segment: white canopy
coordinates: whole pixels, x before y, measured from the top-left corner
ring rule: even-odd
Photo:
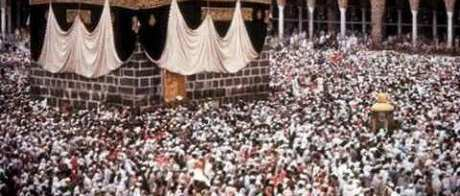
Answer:
[[[74,22],[68,31],[63,31],[60,27],[55,16],[50,2],[45,38],[41,54],[39,58],[38,63],[42,65],[44,69],[54,73],[68,72],[78,74],[90,78],[96,78],[107,74],[121,66],[122,62],[118,56],[115,48],[112,23],[110,11],[110,6],[108,0],[105,0],[104,6],[100,20],[93,32],[89,32],[86,28],[78,14]]]
[[[228,31],[224,37],[220,37],[215,28],[214,23],[210,15],[207,15],[202,24],[196,29],[192,29],[188,27],[178,6],[177,0],[172,0],[170,10],[168,22],[167,37],[165,48],[159,60],[155,60],[151,58],[151,60],[166,70],[184,75],[190,75],[203,72],[235,73],[243,68],[248,64],[259,56],[253,47],[245,26],[241,11],[240,1],[237,1],[233,18]]]

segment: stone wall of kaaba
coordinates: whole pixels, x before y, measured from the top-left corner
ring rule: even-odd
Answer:
[[[213,99],[225,101],[233,101],[241,99],[246,100],[263,99],[268,97],[270,91],[269,87],[270,77],[268,48],[266,47],[260,54],[259,58],[255,61],[250,63],[247,67],[238,72],[233,74],[211,73],[202,73],[190,76],[187,77],[187,97],[194,100],[198,100]]]
[[[81,108],[93,108],[99,104],[110,104],[127,106],[139,108],[146,108],[163,103],[162,70],[147,58],[146,52],[157,59],[164,47],[165,29],[167,24],[166,19],[168,12],[167,5],[149,10],[132,10],[121,8],[113,8],[115,39],[118,55],[127,62],[116,70],[105,76],[95,79],[90,79],[71,73],[65,73],[53,74],[41,68],[41,66],[33,63],[31,71],[32,94],[38,97],[48,99],[48,103],[53,106],[71,106]],[[228,101],[242,99],[264,98],[268,96],[269,88],[269,58],[267,48],[263,49],[265,36],[265,29],[261,20],[246,21],[251,40],[260,54],[258,59],[239,72],[234,74],[204,73],[187,76],[187,99],[192,100],[204,100],[209,98]],[[40,54],[46,23],[45,17],[48,5],[36,5],[31,8],[32,57],[36,60]],[[100,16],[101,8],[97,6],[69,4],[53,4],[58,21],[63,29],[68,29],[70,25],[66,17],[66,9],[85,9],[91,12],[90,18],[91,24],[87,24],[88,29],[93,29]],[[200,12],[202,5],[191,2],[185,2],[180,4],[191,26],[196,27],[200,24],[201,14],[193,15]],[[130,24],[133,16],[138,16],[142,25],[138,38],[132,30]],[[219,32],[225,32],[230,21],[220,21],[215,23]],[[248,3],[242,7],[250,7],[255,10],[262,9],[268,9],[268,6]],[[148,28],[148,18],[154,12],[156,20],[156,26]],[[232,7],[235,3],[225,3],[226,7]]]
[[[79,108],[93,108],[100,104],[110,104],[122,106],[129,106],[135,108],[145,108],[157,105],[163,103],[161,68],[153,63],[146,57],[143,49],[139,42],[133,54],[127,62],[118,69],[105,76],[95,79],[90,79],[71,73],[65,73],[53,74],[43,69],[38,64],[32,64],[31,73],[32,94],[41,98],[48,99],[48,103],[52,106],[71,106]],[[266,47],[261,53],[258,59],[239,72],[232,74],[210,73],[203,73],[190,76],[187,77],[187,98],[196,101],[210,99],[224,101],[263,99],[269,96],[269,55]]]
[[[162,94],[161,90],[161,69],[156,65],[148,60],[140,44],[136,44],[136,48],[133,54],[123,66],[107,75],[96,79],[90,79],[71,73],[65,73],[53,74],[43,69],[37,64],[32,64],[31,76],[32,94],[38,97],[48,99],[48,103],[53,106],[72,106],[80,108],[93,108],[101,103],[134,107],[146,107],[155,105],[161,102],[161,98]]]

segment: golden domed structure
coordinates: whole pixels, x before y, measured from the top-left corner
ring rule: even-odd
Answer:
[[[387,130],[391,129],[393,122],[393,115],[394,107],[391,103],[389,96],[387,93],[381,93],[377,94],[377,103],[376,103],[371,107],[372,115],[371,119],[372,123],[371,123],[373,132],[374,131],[376,131],[381,128]]]
[[[377,96],[377,103],[374,104],[371,109],[374,112],[390,112],[394,110],[394,108],[392,104],[390,103],[389,99],[389,95],[385,93],[379,93]]]

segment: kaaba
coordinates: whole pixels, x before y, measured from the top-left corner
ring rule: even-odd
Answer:
[[[31,54],[34,63],[31,70],[32,84],[32,91],[35,96],[47,99],[50,104],[56,106],[70,106],[85,108],[92,108],[103,103],[143,108],[154,106],[158,104],[177,101],[178,98],[188,100],[204,100],[213,99],[227,101],[243,99],[258,99],[267,97],[269,89],[269,63],[267,51],[268,47],[265,43],[267,19],[269,12],[271,1],[267,0],[241,0],[241,15],[252,45],[258,56],[240,70],[234,73],[202,72],[186,75],[164,69],[150,59],[157,59],[161,57],[165,49],[168,32],[168,20],[170,16],[171,0],[109,0],[110,14],[113,30],[113,40],[118,57],[123,62],[121,66],[107,74],[96,77],[87,77],[69,71],[52,73],[46,69],[47,65],[38,62],[42,53],[47,30],[48,16],[51,8],[60,28],[64,31],[70,31],[77,15],[89,32],[94,31],[100,21],[104,6],[104,0],[31,0],[31,9],[30,25],[31,33]],[[187,25],[192,29],[199,28],[207,16],[211,16],[215,29],[220,37],[224,37],[231,26],[237,2],[228,0],[201,1],[197,0],[177,0],[178,7]]]

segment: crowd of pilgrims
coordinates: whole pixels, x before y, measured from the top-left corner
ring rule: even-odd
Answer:
[[[293,36],[284,42],[275,41],[270,50],[272,95],[265,100],[225,103],[209,101],[172,107],[160,106],[151,112],[136,114],[128,108],[102,105],[92,110],[60,110],[48,106],[46,99],[39,99],[31,97],[28,72],[29,60],[27,52],[16,47],[2,48],[0,60],[0,195],[243,195],[322,195],[333,196],[378,195],[399,196],[460,195],[460,58],[424,54],[412,55],[388,51],[373,51],[366,49],[365,41],[353,36],[335,41],[326,35],[310,44],[303,34]],[[394,130],[369,130],[370,109],[378,92],[388,93],[395,108],[394,118],[400,125]]]

